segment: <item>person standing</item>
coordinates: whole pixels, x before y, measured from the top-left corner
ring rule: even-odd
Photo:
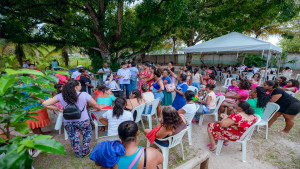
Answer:
[[[89,74],[88,70],[84,69],[82,70],[81,71],[81,75],[79,80],[81,84],[82,87],[80,91],[82,92],[86,92],[90,94],[91,94],[91,88],[94,92],[94,86],[91,85],[91,81],[88,75]]]
[[[127,69],[127,66],[125,62],[122,62],[121,64],[122,68],[118,70],[117,74],[120,79],[119,78],[120,87],[124,92],[125,90],[126,87],[126,98],[129,98],[130,92],[130,83],[131,73],[129,69]]]
[[[70,79],[70,77],[69,76],[56,73],[55,76],[59,78],[59,84],[66,85],[64,84],[68,84],[67,83]],[[64,70],[59,68],[58,68],[58,70]]]
[[[129,69],[131,73],[131,77],[130,81],[131,91],[135,89],[137,89],[137,77],[139,73],[138,68],[137,70],[136,65],[135,63],[131,63],[131,67]]]
[[[184,74],[180,74],[177,79],[178,81],[178,83],[175,89],[176,95],[173,102],[172,106],[178,111],[180,109],[186,104],[186,100],[184,98],[184,93],[187,91],[188,87],[187,83],[186,82],[187,76]],[[177,77],[176,76],[173,72],[173,77]]]
[[[109,75],[113,72],[111,70],[108,66],[108,63],[106,62],[103,63],[103,68],[99,69],[97,73],[95,74],[102,74],[103,75],[103,79],[102,77],[103,80],[103,84],[105,82],[108,76]]]
[[[164,84],[164,89],[163,93],[164,95],[163,99],[161,103],[162,106],[166,106],[171,105],[173,101],[172,96],[172,92],[167,92],[166,87],[167,85],[171,84],[171,80],[169,76],[168,75],[168,70],[166,69],[163,71],[163,75],[162,80]]]
[[[62,112],[62,110],[55,106],[56,103],[60,102],[64,109],[71,104],[75,104],[81,112],[81,117],[78,119],[64,119],[64,125],[70,139],[71,144],[73,151],[78,158],[82,158],[88,155],[91,151],[90,144],[92,137],[92,128],[90,123],[90,119],[87,110],[87,104],[91,105],[91,106],[97,108],[95,109],[101,110],[102,107],[98,104],[96,102],[89,94],[84,92],[80,92],[81,88],[81,84],[75,80],[71,80],[64,86],[61,93],[43,102],[43,106],[49,109],[58,111]],[[83,135],[83,146],[81,146],[80,141],[80,133],[84,134]]]
[[[81,65],[78,65],[77,67],[77,71],[73,72],[71,76],[72,81],[73,80],[77,80],[76,79],[80,74],[81,76],[80,70],[84,69],[85,68]]]
[[[139,80],[139,89],[142,93],[142,88],[143,84],[147,83],[146,82],[146,79],[150,77],[151,75],[150,71],[148,69],[149,66],[148,63],[144,62],[142,65],[143,69],[140,71]]]
[[[60,68],[55,68],[59,66],[59,62],[55,59],[51,62],[51,66],[54,71],[58,70]]]

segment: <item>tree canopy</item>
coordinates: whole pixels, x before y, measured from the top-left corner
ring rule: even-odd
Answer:
[[[234,31],[241,32],[261,29],[275,21],[279,23],[287,21],[298,14],[299,8],[293,0],[262,0],[250,1],[228,0],[221,1],[217,0],[206,1],[194,0],[144,0],[142,1],[134,0],[40,0],[5,0],[0,2],[0,37],[19,44],[26,43],[44,44],[58,46],[75,46],[80,47],[91,56],[94,61],[105,58],[124,56],[132,56],[137,53],[145,52],[155,48],[157,46],[171,35],[175,35],[189,46],[193,45],[202,40],[208,40],[221,35]]]

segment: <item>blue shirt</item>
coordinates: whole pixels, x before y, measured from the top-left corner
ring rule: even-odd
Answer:
[[[167,80],[167,84],[171,84],[171,80],[169,76],[165,77],[167,78],[163,77],[162,76],[163,83],[166,79]]]
[[[137,74],[138,70],[136,67],[130,67],[129,69],[131,73],[131,79],[135,80],[137,78]]]

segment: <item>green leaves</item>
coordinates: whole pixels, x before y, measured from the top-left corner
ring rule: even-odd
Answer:
[[[58,77],[57,77],[53,75],[46,75],[45,78],[47,78],[47,79],[56,83],[60,82],[59,81]]]
[[[63,145],[59,142],[53,139],[39,139],[34,141],[34,148],[36,148],[45,152],[47,152],[57,154],[65,154],[65,151]]]
[[[32,74],[42,76],[44,76],[44,73],[41,72],[36,70],[28,69],[21,69],[17,70],[9,69],[5,69],[5,71],[6,71],[8,75],[23,74]]]
[[[15,79],[10,77],[1,77],[0,80],[1,81],[0,86],[0,95],[3,95],[9,87],[12,87],[10,86],[14,83]]]

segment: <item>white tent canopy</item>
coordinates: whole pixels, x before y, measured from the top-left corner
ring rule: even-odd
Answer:
[[[269,51],[273,53],[282,53],[282,49],[270,43],[247,36],[240,33],[234,32],[233,32],[226,35],[207,41],[200,44],[185,48],[184,51],[186,53],[205,53],[226,52],[252,52],[265,51]]]

